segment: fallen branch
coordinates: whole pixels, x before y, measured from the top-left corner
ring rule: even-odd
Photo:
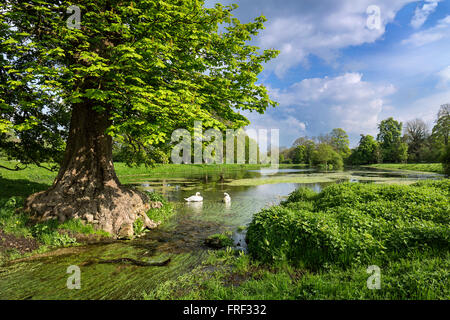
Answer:
[[[161,262],[149,262],[141,261],[129,258],[121,258],[117,259],[105,260],[100,260],[96,263],[103,264],[117,264],[121,263],[121,264],[125,263],[129,263],[133,265],[146,267],[155,266],[166,266],[170,263],[171,259],[172,258],[169,258]]]

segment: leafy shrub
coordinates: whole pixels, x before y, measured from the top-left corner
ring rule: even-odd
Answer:
[[[444,181],[422,182],[411,186],[355,184],[348,183],[330,186],[314,197],[310,192],[300,189],[292,193],[286,202],[279,206],[266,209],[255,215],[248,229],[247,235],[249,252],[256,258],[265,262],[283,261],[298,266],[306,266],[312,268],[319,268],[328,264],[337,264],[341,266],[348,266],[354,263],[383,263],[390,259],[400,258],[412,252],[432,249],[438,251],[447,250],[450,245],[450,227],[448,190],[449,180]]]
[[[146,193],[149,198],[150,201],[155,202],[160,202],[164,204],[167,204],[168,202],[166,198],[161,194],[156,192],[151,192],[147,191]]]
[[[76,243],[76,239],[71,237],[66,234],[62,234],[58,232],[58,220],[50,220],[45,222],[36,224],[31,228],[33,236],[44,244],[50,246],[65,246]]]
[[[232,247],[234,246],[234,242],[231,238],[231,234],[229,233],[221,233],[219,234],[215,234],[210,236],[206,239],[205,240],[205,244],[210,247],[217,249],[228,247]]]
[[[145,193],[149,196],[149,200],[153,202],[160,202],[164,205],[160,208],[154,208],[150,209],[147,213],[147,215],[150,219],[154,221],[163,223],[170,219],[170,217],[172,217],[175,212],[173,205],[162,195],[156,192],[147,192]]]
[[[312,190],[308,188],[299,188],[291,193],[287,199],[287,200],[282,203],[284,204],[293,203],[303,201],[308,201],[313,200],[317,197],[317,193]]]
[[[138,236],[144,233],[145,231],[145,227],[144,222],[141,218],[137,218],[134,222],[133,225],[134,235]]]

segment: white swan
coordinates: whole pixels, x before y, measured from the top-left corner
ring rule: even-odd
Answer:
[[[203,201],[203,197],[201,196],[199,192],[198,192],[194,195],[196,196],[192,196],[188,198],[183,199],[188,202],[201,202]]]
[[[231,198],[229,194],[228,193],[224,193],[224,195],[223,202],[228,203],[232,202],[231,201]]]

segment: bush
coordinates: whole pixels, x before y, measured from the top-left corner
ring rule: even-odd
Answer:
[[[133,224],[133,228],[134,234],[135,236],[139,236],[145,233],[145,227],[144,222],[141,218],[137,218],[134,222]]]
[[[229,233],[223,233],[219,234],[215,234],[210,236],[206,239],[205,240],[205,244],[210,247],[215,249],[219,249],[227,247],[232,247],[234,246],[234,242],[231,238],[231,234]]]
[[[149,200],[153,202],[160,202],[164,205],[160,208],[153,208],[148,211],[147,212],[147,216],[152,220],[156,222],[160,222],[163,223],[167,221],[174,215],[175,211],[173,205],[170,203],[168,201],[164,196],[156,192],[147,192],[145,193],[149,196]]]
[[[287,199],[287,200],[283,202],[283,204],[294,203],[302,201],[309,201],[314,199],[317,197],[317,193],[312,190],[308,188],[299,188],[291,193]]]
[[[293,265],[316,269],[332,263],[346,268],[355,263],[367,263],[376,264],[403,257],[412,252],[423,252],[430,249],[440,252],[447,250],[450,245],[450,230],[448,180],[423,182],[411,186],[354,184],[348,183],[330,186],[317,195],[302,189],[296,190],[282,205],[263,210],[255,215],[248,229],[247,237],[249,252],[256,258],[264,262],[270,263],[278,261],[287,262]]]

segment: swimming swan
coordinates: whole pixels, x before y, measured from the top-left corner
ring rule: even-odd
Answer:
[[[201,196],[199,192],[198,192],[194,195],[196,196],[192,196],[188,198],[183,199],[188,202],[201,202],[203,201],[203,197]]]
[[[229,194],[228,193],[224,193],[224,195],[223,202],[227,203],[231,202],[231,198]]]

